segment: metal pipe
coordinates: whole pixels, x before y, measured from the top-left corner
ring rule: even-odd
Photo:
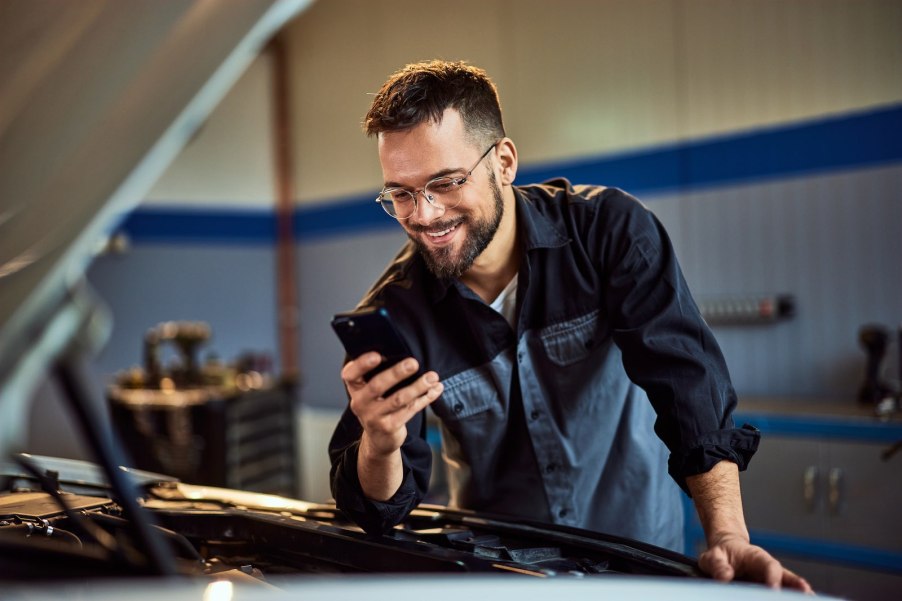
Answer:
[[[288,65],[284,41],[278,34],[269,44],[268,50],[272,60],[273,86],[273,132],[275,147],[274,153],[276,176],[277,266],[277,321],[282,379],[295,384],[299,378],[298,335],[299,309],[297,300],[296,271],[293,224],[294,220],[294,201],[293,150],[291,142],[292,131]]]

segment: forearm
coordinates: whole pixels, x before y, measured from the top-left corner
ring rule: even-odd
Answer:
[[[727,538],[739,538],[745,542],[749,542],[749,534],[745,523],[742,505],[738,469],[735,463],[728,461],[721,461],[706,473],[687,477],[686,482],[692,496],[702,526],[705,532],[708,548],[712,547]]]
[[[388,454],[380,453],[374,448],[365,432],[361,438],[358,449],[357,468],[357,473],[361,488],[367,498],[378,501],[387,501],[396,493],[403,481],[403,465],[401,451],[398,449]]]

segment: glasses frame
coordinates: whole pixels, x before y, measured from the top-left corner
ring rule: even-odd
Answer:
[[[467,171],[463,177],[440,176],[429,180],[422,188],[411,190],[399,187],[393,187],[383,188],[375,200],[388,215],[400,221],[407,220],[416,215],[419,207],[418,198],[421,194],[430,205],[436,208],[440,208],[444,211],[458,206],[460,202],[451,207],[444,206],[431,199],[425,191],[430,185],[439,180],[449,179],[459,187],[461,187],[468,182],[473,172],[491,151],[502,141],[498,140],[488,147],[471,169]],[[381,198],[387,193],[396,191],[401,191],[411,196],[414,204],[414,210],[406,217],[399,217],[391,213]]]

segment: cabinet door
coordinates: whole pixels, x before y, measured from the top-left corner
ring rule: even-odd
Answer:
[[[827,488],[825,492],[826,538],[847,543],[896,551],[902,551],[902,457],[902,453],[897,453],[888,460],[883,460],[880,455],[887,445],[853,442],[831,442],[826,445],[828,450]]]
[[[853,601],[898,601],[902,590],[902,574],[896,574],[839,566],[830,566],[827,586],[817,592],[836,596]]]
[[[826,452],[822,444],[817,441],[768,436],[762,439],[757,452],[746,471],[741,474],[741,484],[745,517],[749,528],[808,538],[822,538],[824,530],[823,492],[826,482],[823,466]]]

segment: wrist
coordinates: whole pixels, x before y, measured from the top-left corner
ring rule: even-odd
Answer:
[[[386,501],[392,497],[401,485],[403,470],[403,465],[400,449],[384,451],[378,445],[374,445],[365,432],[361,437],[358,449],[357,466],[357,474],[362,491],[367,498],[377,501]]]
[[[400,458],[400,448],[395,446],[390,440],[385,440],[377,436],[375,437],[369,434],[364,431],[360,440],[358,452],[358,460],[373,465],[384,465],[393,463],[395,460]]]
[[[715,531],[705,535],[708,548],[728,544],[732,542],[737,542],[745,544],[750,544],[750,537],[747,530],[743,527],[742,529],[734,530],[729,530]]]
[[[687,477],[686,481],[691,493],[709,548],[732,541],[742,542],[748,544],[750,539],[743,515],[737,465],[723,460],[707,472],[693,476]]]

